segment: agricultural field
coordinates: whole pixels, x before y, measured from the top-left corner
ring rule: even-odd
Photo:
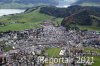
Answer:
[[[15,14],[16,15],[11,14],[13,15],[4,16],[0,18],[0,32],[5,32],[10,30],[11,31],[16,31],[23,30],[27,29],[36,28],[40,26],[40,22],[41,23],[45,20],[50,20],[54,18],[55,18],[55,17],[40,13],[39,12],[39,8],[37,9],[27,13]],[[58,18],[54,19],[58,21],[55,21],[55,23],[56,25],[56,22],[61,23],[62,19],[63,18]]]
[[[94,57],[94,62],[92,66],[99,66],[100,64],[100,56],[91,56]],[[93,51],[99,53],[100,53],[100,49],[90,48],[85,48],[84,51]]]
[[[49,57],[59,57],[59,55],[61,48],[49,48],[45,51],[47,52]]]
[[[61,49],[59,48],[50,48],[45,51],[47,52],[49,57],[59,57],[59,53]],[[95,64],[94,62],[92,66],[99,66],[100,62],[100,56],[91,56],[89,57],[94,57]],[[84,48],[84,52],[87,51],[94,51],[100,53],[100,50],[99,49],[89,48]]]
[[[86,30],[84,29],[95,31],[100,31],[100,27],[90,26],[77,26],[82,30]]]

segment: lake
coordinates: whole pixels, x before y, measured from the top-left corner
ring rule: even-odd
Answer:
[[[12,14],[20,13],[26,11],[23,9],[0,9],[0,16]]]

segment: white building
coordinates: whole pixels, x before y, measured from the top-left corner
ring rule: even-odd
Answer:
[[[67,50],[61,50],[59,54],[60,56],[65,55],[65,51]]]

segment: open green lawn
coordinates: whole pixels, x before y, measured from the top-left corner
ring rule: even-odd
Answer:
[[[100,66],[100,56],[96,56],[94,57],[95,63],[94,62],[93,66]]]
[[[0,31],[4,31],[3,32],[10,30],[14,30],[17,31],[27,29],[33,28],[41,22],[37,22],[39,23],[31,23],[19,24],[10,24],[6,26],[2,27],[0,27]]]
[[[0,18],[0,22],[4,23],[5,25],[4,26],[0,26],[0,31],[14,30],[21,30],[28,29],[36,27],[37,24],[37,26],[43,21],[41,20],[51,19],[52,17],[53,16],[49,16],[44,14],[40,14],[37,9],[36,11],[35,9],[35,11],[28,13],[24,14],[26,13],[14,15],[12,16],[13,15],[7,16],[3,16],[5,17]]]
[[[49,57],[59,57],[59,55],[61,48],[49,48],[45,51],[47,52]]]
[[[82,30],[87,29],[88,30],[99,31],[100,31],[100,27],[90,26],[77,26]]]
[[[55,26],[57,26],[61,25],[61,23],[63,19],[64,18],[56,18],[54,22]]]
[[[45,51],[47,52],[49,57],[59,57],[59,53],[61,49],[59,48],[50,48]],[[93,56],[94,58],[95,64],[94,62],[92,66],[99,66],[100,64],[100,56]],[[99,54],[100,52],[100,50],[98,49],[90,48],[86,48],[85,47],[84,52],[89,50],[98,52]],[[91,57],[91,56],[90,55],[90,57]]]
[[[14,15],[4,16],[0,18],[0,32],[3,31],[3,32],[11,30],[15,30],[19,31],[20,30],[29,29],[39,27],[40,23],[44,21],[45,20],[50,20],[55,17],[51,16],[45,14],[39,13],[39,8],[31,12],[27,13],[23,13]],[[59,22],[61,22],[61,18],[57,18],[55,19]]]
[[[90,48],[86,48],[83,50],[88,51],[86,50],[95,51],[99,53],[100,53],[100,49]]]
[[[100,66],[100,56],[93,56],[94,58],[95,64],[94,62],[92,66]],[[100,49],[90,48],[85,48],[84,51],[89,51],[87,50],[94,51],[100,53]]]

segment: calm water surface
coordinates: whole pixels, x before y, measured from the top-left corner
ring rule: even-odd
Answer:
[[[0,16],[12,14],[20,13],[26,11],[22,9],[0,9]]]

